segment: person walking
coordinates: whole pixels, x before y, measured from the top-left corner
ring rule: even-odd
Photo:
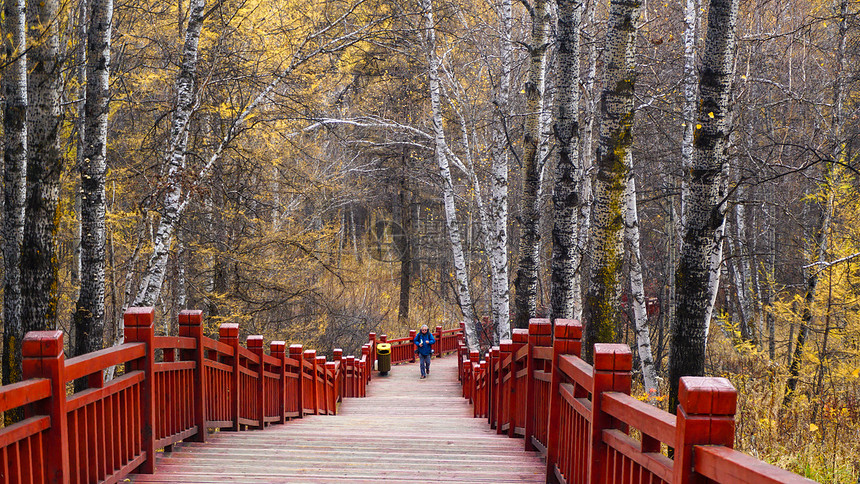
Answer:
[[[416,352],[419,356],[421,374],[420,379],[426,378],[430,373],[430,363],[433,352],[432,346],[436,341],[432,333],[430,333],[427,325],[422,325],[421,329],[416,335],[413,341],[416,347]]]

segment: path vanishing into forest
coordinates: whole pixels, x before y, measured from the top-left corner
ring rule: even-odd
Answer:
[[[344,399],[337,416],[311,415],[279,425],[273,425],[261,432],[215,432],[205,444],[183,443],[158,460],[154,476],[141,474],[130,476],[137,483],[257,483],[410,482],[505,483],[514,482],[545,483],[545,463],[538,453],[523,451],[523,440],[500,435],[488,427],[485,419],[473,418],[472,407],[464,397],[458,380],[456,355],[433,360],[430,378],[420,381],[418,365],[414,364],[396,365],[386,378],[375,373],[366,398]]]

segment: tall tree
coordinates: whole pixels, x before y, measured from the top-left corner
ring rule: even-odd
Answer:
[[[625,197],[632,160],[631,150],[633,139],[636,35],[642,3],[637,1],[612,0],[606,40],[604,86],[601,96],[601,114],[596,162],[597,172],[593,182],[594,201],[592,207],[587,254],[589,271],[583,314],[586,325],[586,344],[584,354],[591,358],[594,344],[600,342],[615,342],[621,297]]]
[[[685,207],[684,241],[676,274],[677,299],[676,304],[676,318],[672,323],[669,364],[670,392],[669,408],[674,411],[677,405],[677,395],[680,376],[689,375],[700,376],[704,374],[705,352],[710,315],[719,281],[719,263],[715,271],[713,261],[722,259],[722,235],[725,224],[726,198],[725,180],[728,172],[728,147],[731,124],[730,103],[733,73],[738,0],[710,0],[706,41],[700,72],[699,93],[700,98],[694,142],[695,147],[692,165],[686,174],[690,194]]]
[[[22,259],[21,258],[22,314],[24,331],[43,330],[55,327],[57,317],[59,260],[57,251],[58,209],[60,181],[63,160],[60,148],[60,132],[62,124],[62,113],[60,107],[62,61],[60,57],[59,32],[60,0],[44,0],[37,2],[27,2],[27,21],[30,39],[38,39],[28,49],[28,113],[27,188]]]
[[[25,213],[27,152],[27,126],[26,122],[27,100],[26,11],[26,0],[6,0],[3,7],[3,44],[5,68],[2,73],[2,89],[5,100],[3,116],[4,158],[3,256],[4,260],[3,355],[2,366],[3,384],[13,383],[21,380],[21,344],[25,333],[22,317],[21,259]],[[12,414],[7,412],[7,425]]]
[[[206,4],[206,0],[191,0],[189,6],[189,15],[185,35],[181,66],[175,83],[176,101],[172,115],[168,142],[166,188],[160,220],[154,242],[154,247],[147,266],[147,271],[141,281],[137,295],[134,299],[132,306],[149,306],[154,304],[161,290],[167,267],[167,262],[175,229],[182,212],[182,181],[185,174],[189,124],[195,105],[195,88],[198,64],[199,41],[203,23]]]
[[[513,67],[512,16],[512,0],[502,0],[499,9],[501,19],[500,52],[501,68],[499,86],[496,95],[495,107],[497,114],[493,135],[493,157],[491,171],[491,182],[489,208],[489,238],[490,244],[487,249],[491,264],[491,312],[497,336],[500,340],[510,336],[510,294],[508,248],[508,173],[509,151],[508,125],[510,112],[511,72]]]
[[[76,337],[74,353],[79,355],[101,349],[104,343],[105,295],[105,214],[106,210],[105,189],[107,134],[110,64],[111,28],[113,13],[113,0],[88,0],[88,12],[86,92],[84,130],[84,148],[80,167],[81,185],[81,287],[74,320]]]
[[[581,188],[577,182],[581,179],[579,157],[579,80],[580,32],[583,3],[578,0],[557,0],[558,16],[557,64],[555,125],[553,131],[556,138],[557,152],[556,179],[553,194],[554,217],[552,235],[551,318],[573,319],[575,315],[576,291],[580,288],[575,282],[579,275],[577,251],[578,215]]]
[[[800,368],[813,317],[819,274],[825,268],[830,235],[829,230],[833,218],[834,204],[834,187],[838,185],[836,164],[847,165],[848,143],[843,140],[845,92],[846,87],[845,58],[848,35],[849,0],[840,0],[837,46],[836,69],[833,84],[833,105],[830,120],[830,135],[833,145],[833,159],[823,165],[823,187],[826,192],[824,205],[821,209],[820,218],[812,234],[813,246],[811,252],[815,259],[813,263],[805,266],[803,270],[806,288],[800,325],[790,362],[789,377],[786,383],[783,405],[788,406],[792,401],[800,376]]]
[[[523,184],[519,222],[521,233],[519,244],[519,256],[517,274],[515,281],[515,326],[519,328],[527,328],[529,319],[536,315],[540,236],[539,228],[540,214],[540,200],[543,165],[540,148],[543,134],[542,118],[545,105],[545,85],[550,13],[546,0],[536,0],[531,4],[524,2],[529,11],[532,24],[530,43],[528,47],[530,62],[528,77],[524,87],[526,99],[526,112],[523,136]]]
[[[448,161],[448,149],[444,129],[441,102],[441,83],[439,77],[439,61],[436,51],[436,38],[433,9],[431,0],[421,0],[421,6],[424,19],[423,35],[428,66],[428,82],[431,100],[431,111],[434,141],[434,154],[440,170],[446,226],[454,264],[454,272],[460,305],[466,324],[466,335],[467,343],[471,350],[478,350],[478,337],[475,325],[476,320],[460,233],[456,210],[453,182]]]
[[[652,354],[650,334],[644,289],[643,274],[640,245],[639,220],[637,206],[637,194],[635,178],[631,176],[628,181],[627,196],[627,202],[625,212],[625,238],[629,255],[628,264],[631,294],[630,302],[633,310],[637,350],[645,389],[650,399],[656,396],[659,389],[655,364]]]

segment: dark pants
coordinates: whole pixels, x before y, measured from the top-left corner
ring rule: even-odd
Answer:
[[[431,359],[432,355],[424,355],[419,353],[420,362],[421,376],[426,376],[429,372]]]

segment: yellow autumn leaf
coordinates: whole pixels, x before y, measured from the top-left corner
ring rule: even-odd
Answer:
[[[852,377],[856,378],[860,377],[860,368],[857,368],[851,373]]]
[[[701,129],[702,127],[702,125],[700,124],[696,124],[696,129]]]
[[[708,115],[710,118],[714,118],[714,114],[713,112],[709,112]]]
[[[818,431],[818,426],[814,424],[811,423],[809,426],[809,428],[810,432],[814,432]]]

